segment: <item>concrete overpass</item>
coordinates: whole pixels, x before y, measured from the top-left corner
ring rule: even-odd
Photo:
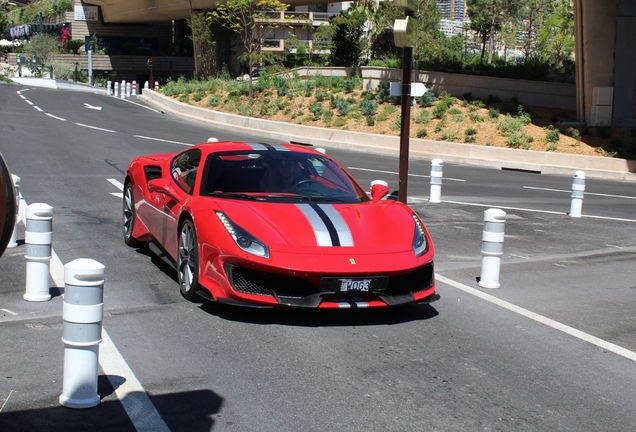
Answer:
[[[636,129],[636,0],[573,0],[575,15],[577,110],[577,120],[591,126],[603,125],[626,129]],[[145,23],[190,18],[192,11],[214,8],[217,0],[89,0],[90,4],[100,6],[103,18],[106,23]],[[304,5],[324,2],[324,0],[286,0],[290,5]]]

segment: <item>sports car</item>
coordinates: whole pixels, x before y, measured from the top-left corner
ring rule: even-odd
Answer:
[[[388,198],[389,188],[385,182],[375,181],[369,194],[342,166],[322,152],[305,145],[232,142],[217,142],[196,145],[176,154],[158,154],[136,157],[128,167],[124,184],[123,216],[125,244],[135,247],[147,243],[152,250],[176,268],[181,294],[192,302],[202,298],[223,303],[262,307],[350,308],[394,306],[409,303],[429,303],[440,298],[436,292],[433,265],[434,247],[428,232],[418,215],[405,204]]]

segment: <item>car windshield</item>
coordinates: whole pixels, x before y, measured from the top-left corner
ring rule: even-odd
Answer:
[[[201,185],[201,195],[211,195],[239,199],[250,199],[264,201],[295,202],[304,201],[353,202],[368,201],[368,195],[338,164],[326,156],[313,153],[286,151],[252,151],[242,152],[224,152],[210,154],[207,158]]]

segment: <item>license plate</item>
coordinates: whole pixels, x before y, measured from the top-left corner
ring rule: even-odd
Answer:
[[[358,291],[369,292],[371,284],[371,279],[341,279],[340,292],[351,291]]]

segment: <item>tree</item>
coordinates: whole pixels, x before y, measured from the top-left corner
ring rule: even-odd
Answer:
[[[188,24],[192,31],[192,36],[190,36],[194,44],[198,44],[198,50],[196,50],[198,57],[198,64],[202,75],[207,78],[213,76],[217,70],[217,46],[212,29],[212,24],[206,18],[204,14],[200,13],[192,16],[192,20],[188,20]]]
[[[364,36],[364,26],[367,18],[364,9],[358,7],[343,11],[329,19],[332,33],[331,38],[331,52],[329,58],[330,64],[337,66],[352,67],[356,68],[360,66],[363,57],[368,46],[367,40]]]
[[[553,12],[546,16],[545,23],[538,31],[538,38],[537,45],[542,57],[560,68],[564,68],[574,49],[575,44],[574,39],[574,18],[573,7],[568,0],[561,0],[553,4],[554,7]]]
[[[485,52],[486,40],[488,43],[488,49],[489,55],[488,60],[488,64],[492,64],[492,59],[494,52],[494,43],[496,33],[501,30],[503,24],[506,20],[515,18],[521,3],[517,0],[467,0],[468,10],[468,14],[471,20],[471,24],[470,28],[476,32],[482,44],[482,60]]]
[[[416,17],[418,25],[417,36],[417,44],[414,50],[414,54],[417,64],[422,65],[432,65],[440,62],[443,57],[444,49],[440,40],[442,35],[439,24],[441,19],[441,13],[435,0],[419,0],[419,8]]]
[[[282,23],[273,21],[269,12],[274,11],[284,11],[290,6],[278,0],[228,0],[224,3],[216,2],[216,10],[208,12],[206,17],[209,22],[218,24],[230,30],[238,35],[242,48],[246,51],[238,57],[248,64],[249,84],[249,98],[252,99],[252,77],[255,65],[260,64],[272,54],[262,52],[263,42],[267,36],[283,25]]]
[[[24,45],[25,53],[35,55],[40,61],[43,67],[47,64],[49,55],[52,51],[57,51],[60,46],[60,41],[55,37],[44,34],[39,34],[31,37],[30,43]]]

